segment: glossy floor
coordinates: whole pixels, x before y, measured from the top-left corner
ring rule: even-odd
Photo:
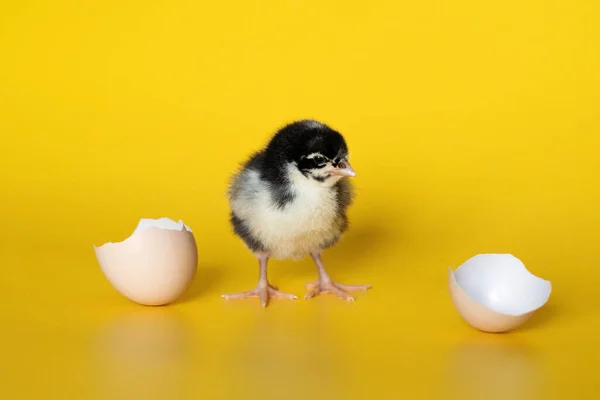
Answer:
[[[0,325],[0,399],[257,399],[354,398],[413,399],[596,399],[600,390],[595,367],[600,361],[599,237],[600,171],[600,7],[598,1],[545,2],[536,0],[504,1],[339,2],[298,0],[253,2],[143,1],[24,1],[0,4]],[[275,301],[264,311],[256,301],[224,302],[219,294],[254,287],[258,274],[256,262],[230,232],[225,192],[229,174],[281,124],[305,116],[321,119],[344,133],[350,145],[358,196],[351,213],[352,228],[343,242],[324,256],[332,276],[345,283],[370,283],[374,287],[351,304],[327,296],[308,301]],[[198,276],[182,300],[166,308],[143,308],[116,294],[98,268],[91,245],[126,238],[141,217],[181,218],[194,229],[200,253]],[[485,335],[465,326],[450,303],[446,272],[476,253],[510,252],[522,259],[532,272],[553,282],[551,301],[523,329],[507,335]],[[283,290],[303,295],[303,285],[315,278],[315,268],[307,261],[272,263],[269,278]]]

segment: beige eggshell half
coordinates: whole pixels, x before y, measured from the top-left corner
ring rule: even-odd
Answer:
[[[476,302],[469,297],[458,285],[454,277],[452,270],[450,268],[449,272],[450,292],[452,300],[459,313],[467,323],[475,328],[485,332],[496,333],[506,332],[520,326],[530,319],[534,312],[530,312],[516,316],[508,315],[495,312]]]
[[[449,269],[449,283],[451,298],[459,313],[468,324],[482,331],[496,333],[509,331],[523,325],[539,309],[546,304],[551,292],[551,283],[532,274],[519,259],[509,254],[479,254],[469,259],[455,270]]]
[[[118,292],[129,299],[139,304],[151,306],[165,305],[174,301],[189,287],[195,275],[198,261],[197,247],[193,233],[180,221],[179,225],[169,219],[159,220],[142,220],[137,230],[128,238],[122,242],[116,243],[107,243],[99,247],[94,247],[97,259],[105,276]]]

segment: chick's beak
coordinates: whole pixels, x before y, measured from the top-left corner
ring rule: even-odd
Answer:
[[[356,173],[348,161],[343,161],[338,163],[337,167],[332,170],[331,173],[335,175],[342,176],[351,177],[355,177]]]

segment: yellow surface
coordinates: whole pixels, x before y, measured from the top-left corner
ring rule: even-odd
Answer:
[[[600,3],[595,0],[552,2],[538,0],[478,1],[195,1],[58,1],[4,1],[0,7],[0,321],[0,398],[5,399],[304,399],[309,398],[372,399],[598,399],[600,273],[598,252],[600,148]],[[375,288],[350,305],[328,295],[311,301],[276,301],[265,311],[256,300],[226,303],[219,294],[254,287],[258,272],[254,259],[230,232],[225,192],[228,176],[250,152],[260,147],[277,126],[304,116],[323,120],[346,134],[351,150],[359,196],[351,213],[352,229],[342,243],[324,256],[332,276],[345,283],[371,283]],[[111,287],[98,268],[91,245],[127,238],[141,216],[183,218],[195,231],[201,258],[197,278],[179,303],[163,308],[144,308],[128,302]],[[521,258],[533,273],[553,281],[551,301],[522,330],[506,335],[485,335],[465,326],[452,307],[447,288],[447,268],[482,252],[510,252]],[[271,263],[270,279],[283,290],[304,294],[303,284],[315,279],[316,269],[307,261]]]

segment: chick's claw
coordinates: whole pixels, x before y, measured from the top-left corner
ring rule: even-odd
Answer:
[[[270,285],[266,286],[261,285],[252,290],[244,292],[229,294],[225,294],[221,297],[227,300],[234,299],[259,298],[263,307],[267,306],[270,299],[272,298],[295,299],[299,299],[295,295],[278,291],[275,287]]]
[[[307,284],[306,287],[309,292],[305,295],[305,299],[309,299],[315,297],[320,294],[329,293],[346,300],[350,302],[354,302],[354,297],[347,293],[347,291],[362,291],[370,289],[372,285],[345,285],[330,281],[318,281],[311,283]]]

